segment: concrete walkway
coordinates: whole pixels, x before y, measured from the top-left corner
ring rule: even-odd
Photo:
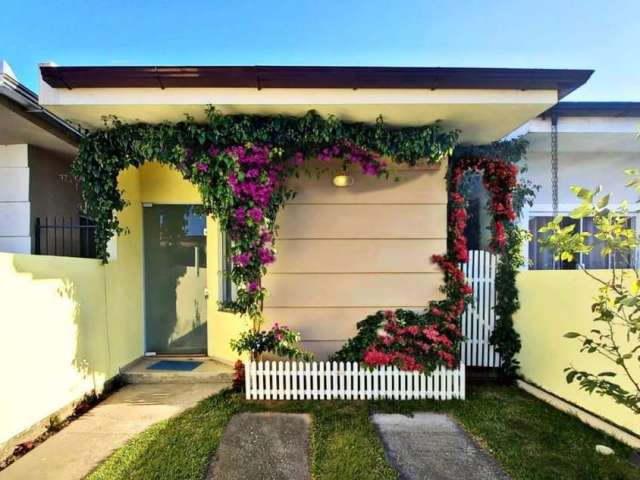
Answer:
[[[228,385],[223,383],[211,384],[144,384],[127,386],[112,395],[89,412],[43,443],[0,473],[0,480],[78,480],[83,478],[112,453],[137,434],[145,430],[155,423],[175,415],[193,406],[201,400],[215,393]]]
[[[309,457],[309,438],[311,418],[307,414],[261,413],[241,413],[232,418],[223,435],[219,446],[210,464],[206,480],[311,480]]]
[[[479,447],[463,429],[447,415],[428,413],[417,413],[412,417],[396,414],[375,414],[372,419],[382,439],[387,460],[400,474],[401,480],[503,480],[509,478],[502,470],[496,460],[488,453]]]

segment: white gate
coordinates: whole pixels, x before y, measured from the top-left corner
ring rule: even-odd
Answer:
[[[491,334],[495,326],[496,317],[494,309],[496,300],[495,278],[497,259],[496,255],[486,251],[471,250],[468,262],[460,265],[470,285],[473,289],[473,299],[461,317],[462,332],[468,338],[461,348],[461,361],[468,366],[485,367],[499,367],[501,358],[489,340]]]

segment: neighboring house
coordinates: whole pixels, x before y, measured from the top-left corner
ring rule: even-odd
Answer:
[[[566,215],[564,224],[575,223],[575,231],[594,233],[594,227],[590,218],[571,220],[568,214],[581,203],[570,189],[572,185],[593,189],[600,185],[605,193],[611,193],[611,206],[615,208],[623,200],[633,201],[634,192],[625,186],[629,179],[623,172],[631,168],[640,168],[640,102],[560,102],[549,110],[524,124],[505,138],[521,138],[527,141],[526,170],[521,177],[539,188],[532,206],[525,205],[519,224],[533,235],[532,241],[525,244],[523,250],[528,262],[523,268],[534,270],[576,270],[580,264],[592,269],[605,269],[613,266],[613,258],[601,256],[598,246],[589,254],[582,254],[572,262],[555,262],[552,253],[541,248],[538,240],[541,234],[537,231],[552,220],[556,214]],[[470,180],[469,202],[470,220],[466,231],[471,248],[488,249],[491,218],[484,208],[488,196],[477,177]],[[631,257],[615,259],[615,267],[627,268],[638,264],[639,259],[637,254]],[[629,224],[639,230],[640,226],[637,211],[629,214]]]
[[[76,224],[80,222],[79,214],[80,198],[78,190],[69,179],[69,166],[76,153],[80,135],[76,129],[52,113],[40,106],[37,95],[19,82],[6,62],[0,60],[0,252],[72,254],[80,255],[80,242],[78,232],[60,228],[42,228],[39,236],[36,231],[36,224],[39,218],[42,224]],[[91,243],[85,239],[83,243]]]
[[[598,246],[589,254],[583,254],[573,262],[554,262],[552,254],[541,249],[537,241],[540,235],[537,230],[552,219],[555,213],[566,214],[579,205],[579,201],[569,188],[573,184],[592,189],[601,184],[604,192],[611,193],[611,206],[616,207],[622,200],[635,201],[635,193],[624,185],[628,182],[624,169],[640,168],[640,103],[626,102],[562,102],[537,118],[532,120],[516,131],[513,135],[522,135],[528,142],[527,156],[528,170],[524,177],[540,187],[532,207],[525,209],[522,225],[531,231],[533,239],[526,248],[530,268],[535,270],[554,269],[575,269],[579,263],[590,269],[610,268],[614,263],[614,258],[601,256]],[[573,220],[567,219],[565,223],[576,223],[575,231],[594,232],[593,222],[588,218]],[[615,259],[616,268],[628,268],[638,263],[638,255],[632,257]],[[638,212],[631,212],[628,223],[636,229],[640,228]]]

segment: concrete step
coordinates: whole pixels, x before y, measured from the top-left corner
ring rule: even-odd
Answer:
[[[155,357],[145,357],[140,359],[121,372],[121,375],[124,382],[130,384],[146,384],[169,383],[191,384],[196,383],[231,383],[233,376],[233,368],[227,365],[207,357],[171,357],[157,356]],[[187,360],[204,362],[192,371],[181,371],[151,370],[147,368],[160,360]]]

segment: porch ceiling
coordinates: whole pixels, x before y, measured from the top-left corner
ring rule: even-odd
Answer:
[[[582,84],[590,76],[590,71],[564,71],[492,69],[428,69],[361,67],[175,67],[124,67],[119,69],[106,67],[60,67],[42,66],[40,102],[62,118],[90,127],[100,126],[104,115],[115,115],[125,121],[161,122],[182,120],[187,113],[197,120],[204,120],[204,106],[213,105],[224,113],[290,114],[301,115],[312,108],[323,115],[332,114],[349,121],[374,122],[380,114],[387,124],[394,126],[422,125],[441,120],[445,129],[460,129],[462,142],[485,143],[499,139],[555,104],[561,96]]]

